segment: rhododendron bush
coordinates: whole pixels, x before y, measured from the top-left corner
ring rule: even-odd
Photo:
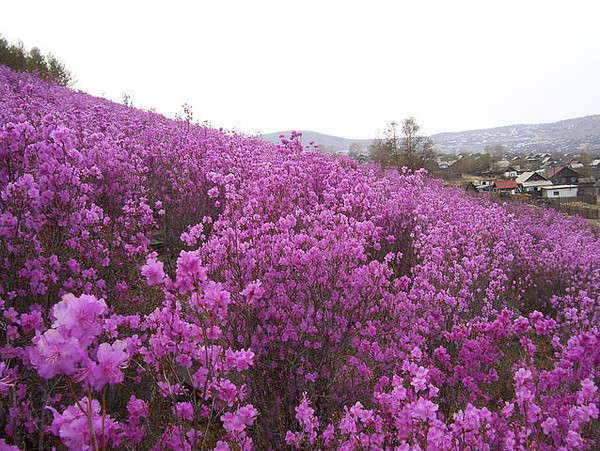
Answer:
[[[173,120],[58,87],[31,76],[0,70],[0,449],[388,449],[392,450],[529,449],[597,449],[600,444],[598,416],[600,249],[597,233],[580,218],[567,218],[550,210],[516,204],[500,204],[445,187],[424,172],[394,171],[319,154],[312,148],[303,148],[296,133],[278,145],[193,124],[190,118]]]

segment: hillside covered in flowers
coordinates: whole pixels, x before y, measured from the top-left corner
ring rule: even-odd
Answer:
[[[251,449],[376,450],[599,449],[598,388],[600,372],[600,240],[584,220],[521,204],[499,204],[446,187],[423,172],[384,171],[378,166],[325,156],[301,145],[295,135],[274,144],[193,124],[189,119],[174,120],[79,93],[0,66],[0,449],[246,450]]]

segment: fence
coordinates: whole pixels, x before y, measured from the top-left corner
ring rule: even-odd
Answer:
[[[572,215],[578,215],[584,218],[589,219],[599,219],[599,211],[597,208],[580,205],[567,204],[563,203],[553,203],[549,205],[555,209],[566,213]]]
[[[588,195],[580,196],[574,198],[550,199],[537,196],[532,196],[528,194],[511,194],[510,199],[515,201],[524,202],[540,205],[545,205],[559,211],[572,215],[578,215],[586,219],[600,219],[600,208],[596,206],[597,204],[597,196]]]

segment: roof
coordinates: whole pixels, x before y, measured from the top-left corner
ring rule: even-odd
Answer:
[[[551,186],[542,186],[541,189],[546,190],[552,190],[569,189],[576,188],[579,186],[577,185],[553,185]]]
[[[547,180],[543,179],[545,180],[527,181],[520,184],[524,186],[525,187],[536,187],[549,186],[553,186],[553,184],[551,181]]]
[[[522,183],[524,182],[533,175],[533,172],[529,171],[525,172],[524,172],[517,177],[516,180],[517,183]]]
[[[559,173],[564,170],[570,173],[572,173],[576,176],[578,175],[577,172],[567,167],[563,166],[559,166],[559,167],[550,168],[545,171],[543,176],[549,179],[553,177]]]
[[[530,172],[525,172],[521,174],[515,179],[518,184],[522,184],[529,181],[529,179],[544,181],[548,181],[545,177],[536,172],[528,171]]]
[[[497,189],[514,189],[518,188],[517,182],[514,180],[506,180],[504,181],[496,181],[494,182],[496,190]]]

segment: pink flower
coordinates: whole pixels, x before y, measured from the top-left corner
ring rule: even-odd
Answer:
[[[258,414],[258,410],[251,405],[252,404],[248,404],[244,406],[239,408],[236,413],[241,420],[248,426],[251,426],[254,422]]]
[[[557,427],[558,424],[556,419],[551,417],[550,417],[541,424],[542,429],[544,433],[544,434],[548,435],[551,433],[556,431]]]
[[[141,270],[141,274],[146,277],[148,286],[150,286],[158,284],[163,283],[165,276],[164,270],[164,266],[163,262],[159,261],[154,258],[148,258],[145,265],[142,266]]]
[[[176,286],[182,294],[192,290],[195,282],[203,282],[207,280],[207,272],[206,268],[202,266],[202,262],[197,252],[192,252],[182,251],[177,261],[177,266],[175,286]]]
[[[249,284],[241,293],[246,299],[248,304],[252,304],[261,298],[265,291],[262,287],[260,281],[254,281]]]
[[[322,434],[322,437],[325,441],[326,446],[328,446],[328,443],[334,438],[335,434],[335,427],[331,424],[329,424],[325,429]]]
[[[54,306],[53,313],[54,318],[53,327],[57,329],[66,337],[73,337],[78,339],[83,347],[87,347],[102,330],[102,326],[98,320],[98,316],[105,314],[108,309],[104,300],[91,295],[84,295],[77,297],[71,294],[65,294],[61,301]]]
[[[448,437],[447,432],[447,428],[445,424],[441,421],[435,420],[429,430],[427,435],[427,439],[428,449],[448,449],[450,446],[444,446],[451,442],[451,437],[452,436]],[[448,443],[444,443],[447,439]]]
[[[228,367],[237,371],[242,371],[248,369],[253,363],[254,354],[251,350],[246,350],[234,351],[228,348],[225,353],[225,362]]]
[[[514,325],[514,329],[516,333],[522,334],[526,332],[529,328],[529,320],[525,317],[519,317],[515,320]]]
[[[569,430],[567,434],[566,443],[570,446],[574,448],[578,448],[582,446],[583,442],[582,438],[578,432],[571,430]]]
[[[285,440],[287,445],[293,445],[297,440],[297,435],[292,432],[288,430],[286,433]]]
[[[427,382],[426,377],[429,371],[423,367],[419,367],[416,372],[415,377],[412,379],[411,384],[415,389],[416,392],[422,391],[427,388]]]
[[[126,350],[127,346],[126,341],[118,340],[112,345],[107,343],[103,343],[99,345],[97,353],[98,364],[94,366],[89,377],[89,380],[93,388],[100,391],[107,383],[111,385],[123,382],[123,374],[121,369],[126,367],[129,356]]]
[[[199,257],[197,252],[192,252],[182,251],[177,261],[177,271],[178,275],[194,277],[193,278],[200,281],[204,281],[207,279],[206,274],[206,269],[202,266],[200,257]]]
[[[175,408],[175,412],[177,416],[177,417],[188,420],[193,420],[194,412],[194,410],[192,404],[188,402],[180,402],[176,404]]]
[[[41,310],[33,310],[30,315],[26,313],[22,314],[20,320],[20,324],[24,332],[27,332],[33,330],[41,330],[45,329]]]
[[[228,405],[232,405],[238,394],[238,388],[230,381],[225,379],[219,382],[215,388],[217,389],[219,398],[228,403]]]
[[[595,403],[590,403],[590,404],[572,407],[570,411],[571,417],[576,420],[582,422],[587,422],[591,419],[597,419],[598,417],[599,411]]]
[[[127,405],[127,409],[130,415],[135,418],[144,418],[148,416],[149,412],[148,404],[144,401],[139,399],[132,395],[129,400]]]
[[[15,381],[15,377],[13,372],[8,369],[5,362],[0,362],[0,394],[5,394],[10,387],[14,386]]]
[[[344,434],[355,434],[357,431],[356,425],[356,421],[350,413],[351,412],[347,411],[344,417],[340,420],[339,427],[340,431]]]
[[[310,407],[309,402],[306,395],[306,392],[304,392],[303,397],[300,404],[295,408],[296,413],[295,418],[302,424],[307,425],[311,423],[314,417],[313,418],[314,413],[314,409]]]
[[[221,416],[221,421],[223,422],[223,426],[228,432],[233,433],[238,433],[243,431],[246,427],[246,426],[242,418],[235,414],[236,413],[227,412]]]
[[[71,450],[87,450],[92,449],[92,433],[90,429],[88,419],[77,405],[73,405],[66,408],[62,414],[52,407],[47,407],[52,413],[54,418],[49,430],[55,435],[61,438],[62,442]],[[100,413],[100,404],[96,399],[92,399],[91,419],[98,443],[102,446],[100,431],[104,430],[107,440],[117,439],[118,425],[108,414],[103,419]],[[88,398],[82,398],[79,403],[84,410],[88,411]]]
[[[239,408],[234,413],[228,412],[221,416],[221,419],[223,423],[223,427],[229,432],[238,433],[244,431],[247,426],[251,426],[256,418],[258,411],[250,404]]]
[[[410,355],[418,361],[420,360],[422,356],[422,352],[419,347],[415,346],[412,350]]]
[[[532,374],[530,370],[524,368],[520,368],[515,374],[514,378],[516,382],[518,385],[522,385],[524,382],[532,379]]]
[[[583,404],[587,400],[592,400],[598,390],[593,380],[589,378],[582,380],[581,385],[582,389],[578,394],[578,403]]]
[[[207,285],[205,289],[204,300],[208,309],[212,309],[216,307],[226,307],[230,302],[230,294],[228,291],[224,290],[221,284],[210,281]]]
[[[432,402],[421,397],[419,397],[416,403],[413,404],[412,417],[420,419],[424,421],[431,420],[435,420],[435,413],[438,409],[438,405]]]
[[[58,374],[75,375],[77,365],[84,359],[85,353],[77,339],[72,337],[64,338],[58,330],[54,329],[50,329],[40,336],[39,331],[33,340],[34,346],[29,349],[29,357],[32,364],[37,370],[39,375],[46,379],[52,378]]]

